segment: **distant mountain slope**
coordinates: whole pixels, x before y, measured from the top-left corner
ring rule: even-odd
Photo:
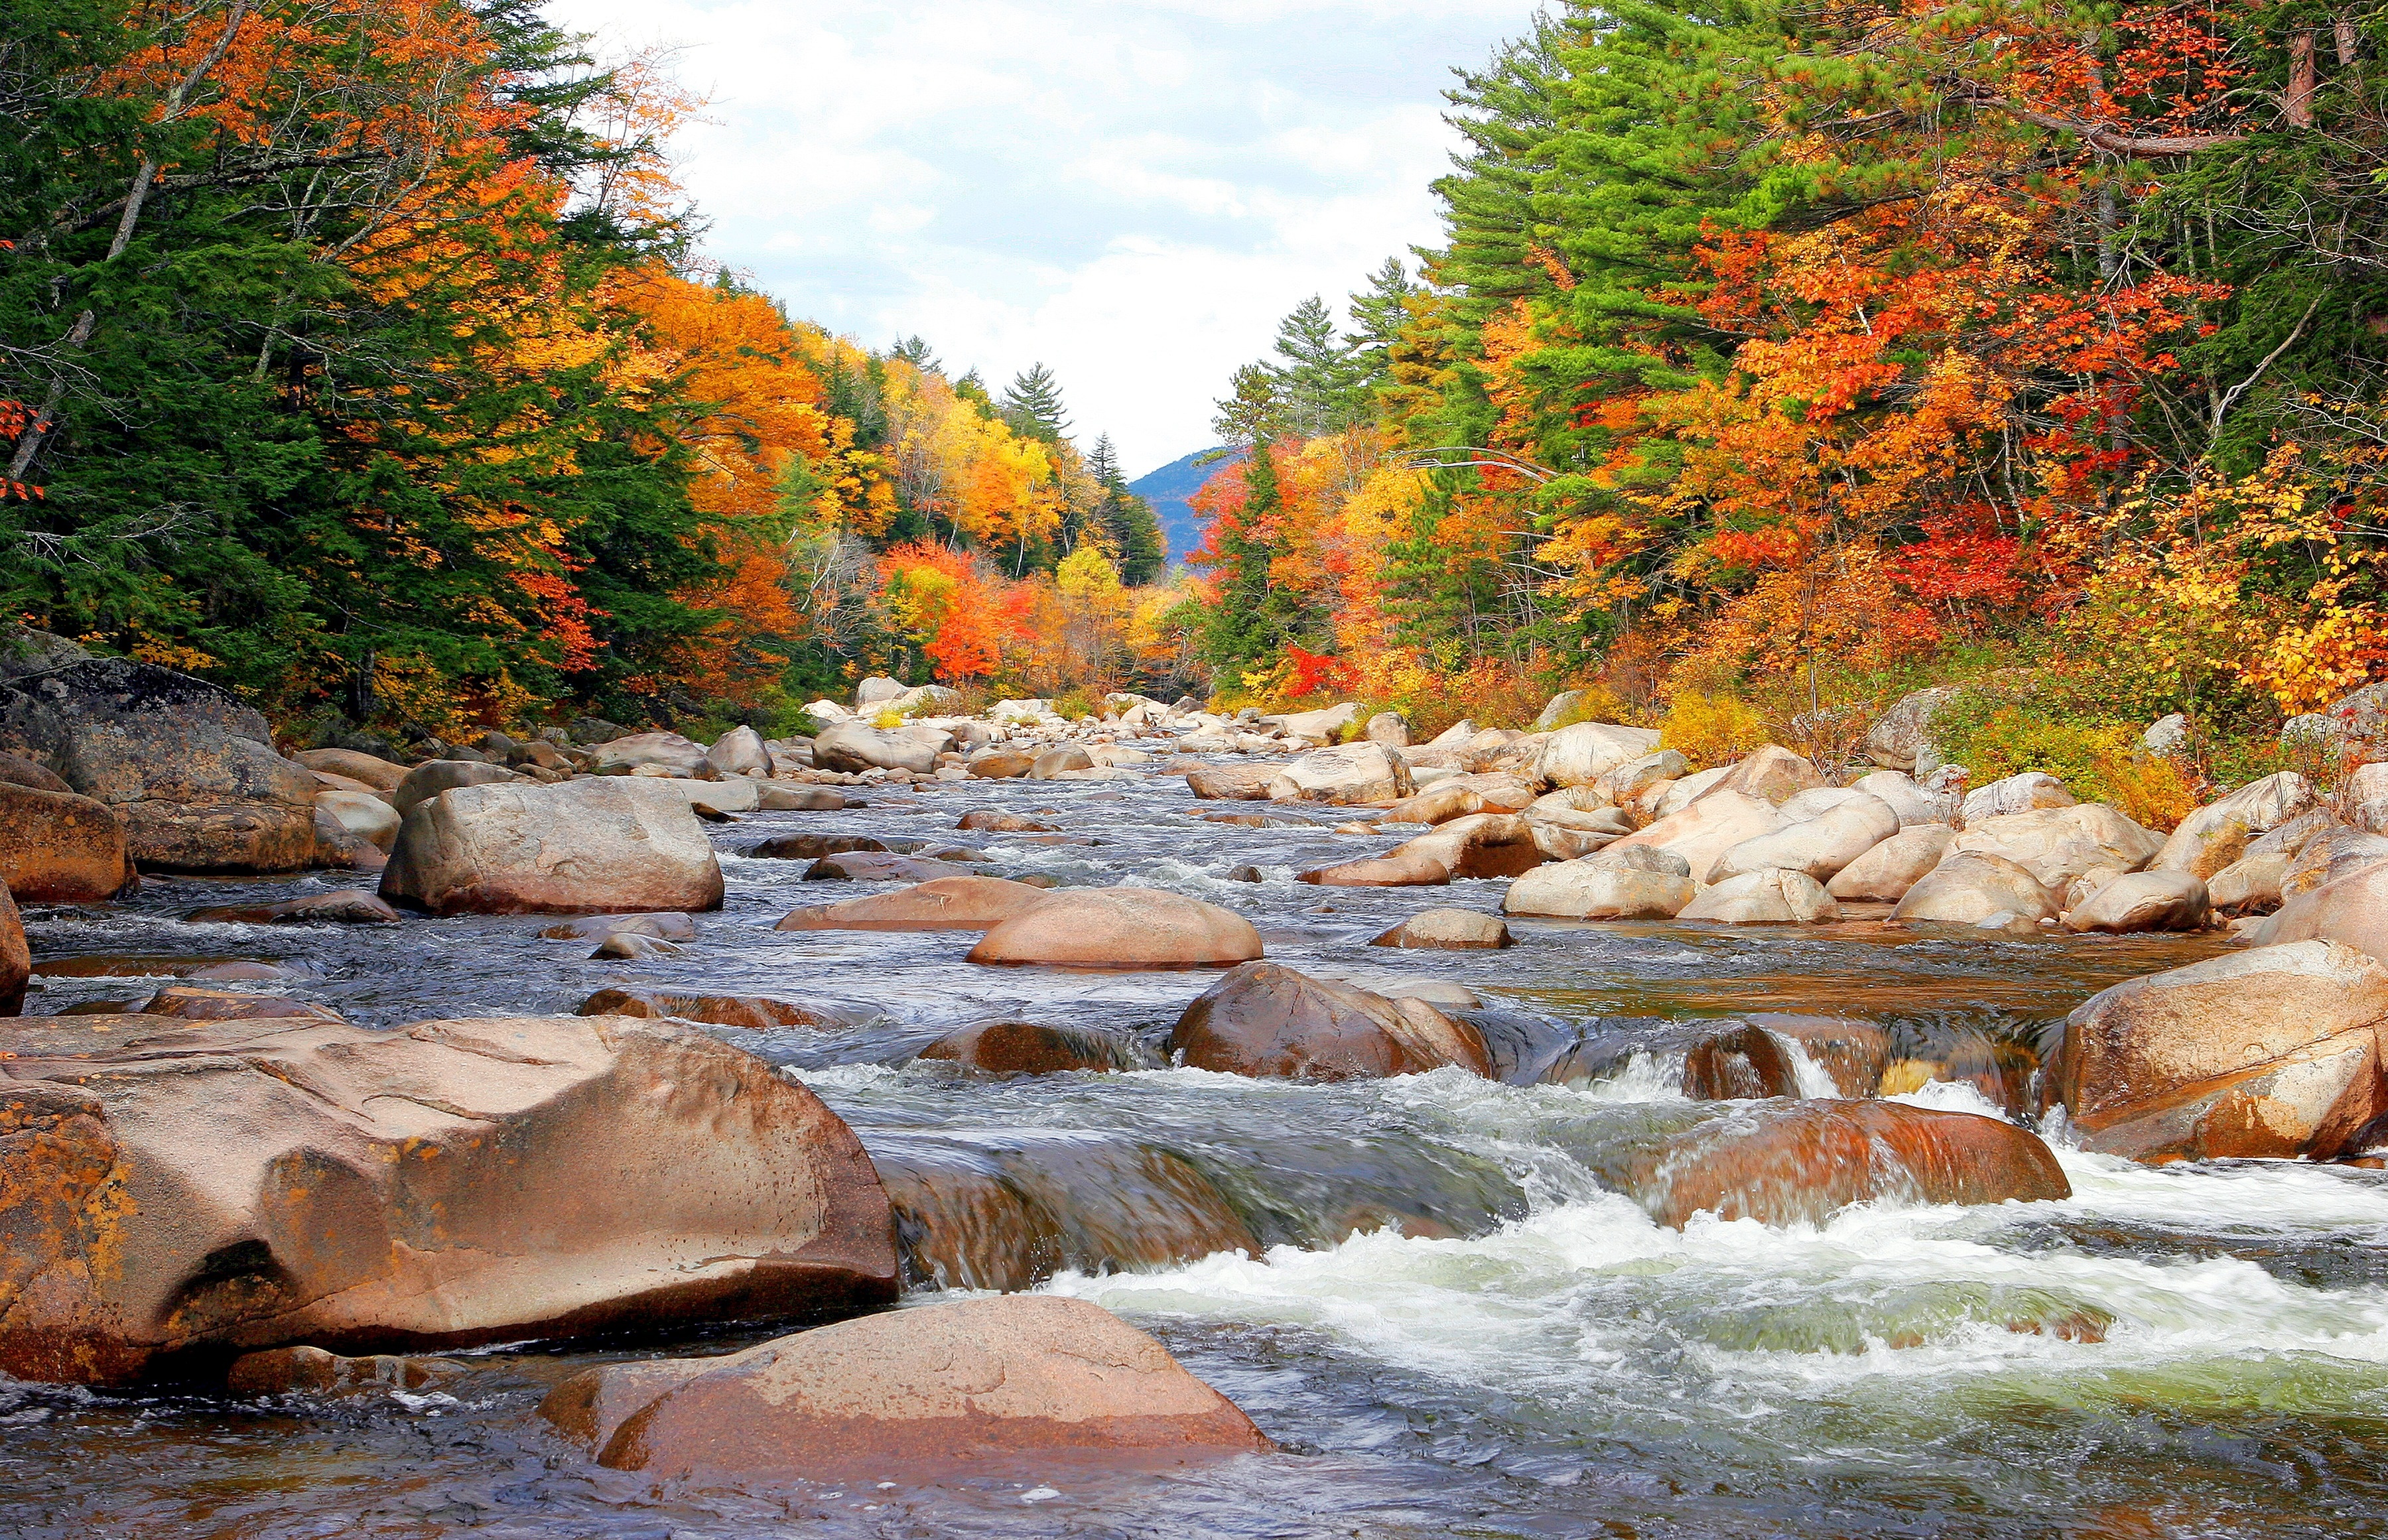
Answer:
[[[1239,459],[1243,451],[1214,448],[1191,453],[1129,484],[1131,490],[1148,500],[1165,533],[1168,561],[1175,564],[1200,544],[1203,534],[1200,518],[1190,508],[1187,499],[1221,468]]]

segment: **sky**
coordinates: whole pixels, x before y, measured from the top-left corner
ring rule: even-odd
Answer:
[[[921,334],[955,374],[974,366],[994,389],[1035,361],[1056,370],[1082,446],[1109,431],[1131,477],[1212,444],[1213,404],[1235,367],[1266,353],[1278,318],[1314,292],[1339,305],[1385,259],[1438,238],[1431,183],[1456,146],[1442,95],[1454,66],[1475,67],[1531,24],[1534,0],[550,0],[548,15],[615,54],[667,44],[679,81],[709,99],[705,119],[674,137],[680,176],[709,226],[705,253],[781,298],[791,311],[875,347]]]

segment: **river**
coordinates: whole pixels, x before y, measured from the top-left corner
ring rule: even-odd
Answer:
[[[268,883],[152,878],[121,908],[28,915],[39,970],[28,1014],[105,998],[136,1002],[193,959],[267,959],[294,972],[280,989],[379,1027],[439,1016],[563,1013],[607,985],[771,995],[830,1011],[848,1026],[718,1034],[797,1075],[857,1128],[897,1194],[915,1304],[961,1286],[1038,1287],[1096,1300],[1150,1332],[1251,1414],[1284,1451],[1162,1476],[1031,1475],[928,1488],[889,1482],[739,1492],[672,1489],[591,1466],[533,1414],[547,1387],[603,1358],[742,1347],[771,1331],[478,1351],[436,1389],[273,1399],[0,1384],[0,1533],[12,1536],[2341,1536],[2388,1534],[2388,1176],[2362,1169],[2256,1163],[2152,1169],[2059,1147],[2076,1197],[2052,1205],[1850,1209],[1820,1229],[1696,1220],[1679,1234],[1599,1183],[1605,1155],[1722,1108],[1683,1101],[1662,1062],[1590,1086],[1501,1086],[1453,1071],[1377,1083],[1297,1086],[1177,1069],[984,1081],[908,1058],[953,1026],[999,1014],[1128,1029],[1157,1038],[1214,975],[978,968],[965,935],[772,931],[785,909],[864,890],[800,880],[804,863],[739,858],[761,836],[797,829],[974,842],[1006,873],[1174,889],[1247,914],[1276,961],[1325,976],[1456,981],[1480,995],[1490,1028],[1605,1035],[1659,1019],[1779,1009],[1862,1016],[1890,1028],[1900,1055],[1940,1070],[1910,1099],[1975,1111],[2026,1098],[2033,1049],[2091,991],[2213,952],[2212,940],[1925,937],[1865,923],[1802,929],[1514,922],[1521,944],[1496,953],[1371,950],[1365,942],[1402,916],[1442,904],[1496,909],[1500,882],[1412,890],[1322,890],[1291,881],[1293,871],[1384,849],[1392,838],[1332,834],[1327,809],[1267,829],[1207,824],[1175,778],[1133,783],[969,782],[832,814],[758,814],[718,829],[730,898],[680,958],[600,964],[526,918],[464,918],[354,929],[183,924],[187,909],[356,885],[337,873]],[[954,819],[970,808],[1045,809],[1067,838],[955,835]]]

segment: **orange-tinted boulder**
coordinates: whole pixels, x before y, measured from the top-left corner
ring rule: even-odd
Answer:
[[[1479,1030],[1416,999],[1393,999],[1349,985],[1317,979],[1276,964],[1253,963],[1239,966],[1187,1007],[1169,1038],[1172,1055],[1189,1067],[1256,1077],[1327,1080],[1381,1078],[1455,1066],[1490,1078],[1490,1056]]]
[[[944,877],[899,890],[830,904],[795,909],[781,918],[774,928],[781,930],[854,929],[858,930],[984,930],[1050,898],[1048,890],[1022,882],[978,876]]]
[[[134,882],[134,872],[123,823],[117,812],[96,801],[70,792],[0,779],[0,877],[22,902],[70,903],[99,902],[112,897]]]
[[[1039,964],[1097,967],[1152,968],[1226,966],[1259,958],[1263,950],[1260,935],[1248,921],[1223,908],[1164,890],[1132,888],[1061,890],[994,926],[968,955],[971,962],[985,964]]]
[[[6,884],[0,882],[0,1016],[16,1016],[20,1012],[31,971],[30,953],[18,908]]]
[[[219,1021],[288,1018],[337,1021],[340,1018],[328,1008],[311,1003],[285,997],[175,983],[161,990],[141,1008],[142,1014],[197,1021]]]
[[[972,1024],[951,1032],[921,1051],[920,1059],[951,1063],[983,1074],[999,1075],[1062,1073],[1072,1071],[1113,1071],[1162,1067],[1159,1059],[1122,1034],[1072,1026],[1013,1020],[993,1020]]]
[[[842,1025],[839,1019],[794,1003],[757,996],[703,996],[658,991],[606,989],[591,995],[575,1012],[582,1016],[618,1016],[654,1019],[669,1018],[758,1030],[790,1027],[818,1028]]]

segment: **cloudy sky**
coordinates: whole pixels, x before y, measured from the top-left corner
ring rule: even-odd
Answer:
[[[1233,367],[1265,351],[1277,317],[1315,291],[1340,299],[1388,256],[1436,238],[1429,188],[1454,146],[1441,95],[1454,65],[1474,66],[1531,24],[1531,0],[553,0],[549,14],[616,50],[674,44],[680,79],[710,98],[709,120],[677,139],[682,179],[710,222],[709,253],[781,297],[792,309],[874,347],[921,333],[955,372],[974,365],[995,387],[1039,360],[1060,373],[1082,443],[1111,431],[1132,475],[1208,445],[1211,405]]]

